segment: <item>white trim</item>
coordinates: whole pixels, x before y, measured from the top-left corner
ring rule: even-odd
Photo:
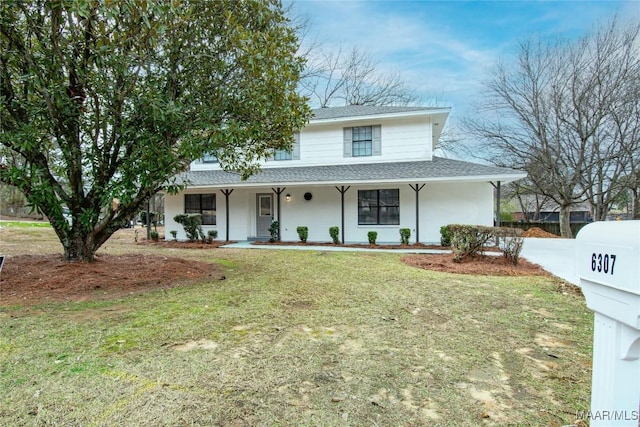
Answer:
[[[189,189],[224,188],[232,187],[237,188],[259,188],[271,186],[322,186],[345,185],[370,185],[408,183],[424,183],[435,182],[439,183],[448,182],[456,183],[463,182],[485,182],[494,181],[509,182],[524,178],[528,175],[524,173],[519,173],[510,175],[492,175],[445,177],[419,178],[421,177],[396,179],[376,180],[356,180],[322,181],[271,182],[253,183],[233,183],[217,184],[194,186],[188,186]]]
[[[358,115],[352,115],[348,116],[324,119],[316,119],[312,118],[306,127],[316,124],[322,124],[344,122],[387,119],[402,117],[424,116],[428,116],[440,114],[448,114],[451,112],[451,108],[443,108],[440,109],[408,111],[389,113],[376,114]]]

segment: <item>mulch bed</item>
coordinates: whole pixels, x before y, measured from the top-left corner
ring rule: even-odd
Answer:
[[[115,256],[111,255],[97,255],[94,263],[69,262],[59,255],[19,255],[9,257],[6,261],[0,277],[0,306],[19,304],[31,305],[51,302],[92,300],[101,299],[115,299],[135,293],[142,293],[149,290],[166,289],[195,282],[206,277],[212,277],[220,280],[224,278],[219,267],[214,264],[171,257],[132,255]]]
[[[164,240],[160,240],[156,242],[152,241],[148,241],[144,240],[144,241],[137,243],[139,244],[160,246],[169,248],[192,249],[213,249],[218,248],[225,245],[236,243],[235,241],[225,241],[215,240],[210,243],[205,243],[198,241],[189,242],[189,241]]]
[[[403,257],[402,260],[409,265],[420,268],[442,272],[464,274],[502,276],[551,276],[549,273],[536,264],[531,263],[525,259],[520,258],[518,264],[514,265],[503,256],[479,255],[465,258],[460,262],[453,262],[453,254],[418,254]]]

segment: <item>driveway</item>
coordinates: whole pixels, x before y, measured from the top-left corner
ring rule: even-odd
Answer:
[[[560,238],[556,239],[534,238],[525,238],[521,256],[534,263],[538,264],[546,270],[555,275],[575,285],[579,285],[579,280],[575,272],[575,240]]]

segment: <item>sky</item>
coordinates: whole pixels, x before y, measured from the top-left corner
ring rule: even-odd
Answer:
[[[337,0],[294,0],[294,15],[310,18],[310,30],[304,42],[315,41],[328,48],[341,46],[347,50],[355,46],[369,51],[381,71],[399,71],[404,81],[416,90],[423,104],[430,106],[435,96],[439,103],[453,108],[449,120],[455,123],[464,115],[473,114],[473,101],[481,94],[481,82],[498,60],[511,61],[515,59],[519,42],[532,37],[553,38],[560,34],[571,39],[579,37],[600,24],[605,24],[616,14],[623,20],[640,21],[640,0],[562,1],[479,1]]]

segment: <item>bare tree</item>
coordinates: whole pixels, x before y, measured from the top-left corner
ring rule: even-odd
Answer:
[[[379,65],[373,58],[372,53],[355,47],[347,52],[341,47],[336,50],[318,48],[306,54],[307,64],[301,83],[302,94],[310,97],[314,104],[324,107],[339,105],[409,105],[417,102],[418,98],[415,91],[404,82],[398,72],[383,72],[379,70]]]
[[[486,99],[480,106],[481,116],[464,120],[467,130],[484,140],[488,149],[487,157],[497,164],[518,168],[527,172],[536,192],[550,198],[559,205],[561,234],[565,237],[572,237],[569,222],[571,206],[585,200],[590,201],[595,219],[603,219],[622,187],[619,183],[620,178],[631,173],[630,157],[638,153],[635,143],[627,141],[634,125],[637,133],[637,115],[630,114],[635,100],[628,94],[636,93],[640,62],[637,46],[640,24],[622,28],[614,19],[608,26],[588,34],[575,43],[560,38],[552,42],[527,41],[521,44],[516,63],[512,65],[499,64],[485,84]]]
[[[638,116],[640,108],[640,56],[638,49],[640,26],[619,29],[614,25],[609,25],[583,40],[576,47],[579,55],[589,59],[581,69],[581,78],[586,82],[585,87],[589,91],[584,104],[577,104],[575,109],[591,116],[597,121],[590,143],[590,162],[588,170],[583,176],[582,184],[595,220],[605,220],[615,200],[633,184],[625,177],[634,176],[640,155],[640,120]]]
[[[534,186],[528,178],[512,182],[507,185],[504,191],[504,195],[517,203],[523,215],[523,220],[526,222],[530,222],[540,218],[540,214],[543,209],[548,209],[550,204],[550,199],[546,196],[539,194],[535,191]]]
[[[628,163],[627,167],[617,183],[622,187],[622,192],[626,192],[630,195],[631,207],[631,215],[633,219],[640,219],[640,81],[640,72],[634,76],[630,76],[630,90],[627,98],[622,100],[619,106],[613,110],[611,118],[613,131],[616,133],[616,139],[620,141],[620,145],[622,156]]]
[[[328,107],[331,101],[335,101],[343,90],[345,83],[345,79],[343,76],[343,58],[342,47],[337,51],[325,50],[319,47],[317,50],[306,52],[307,63],[300,82],[301,89],[304,94],[312,99],[312,102],[317,103],[319,107],[323,108]]]

